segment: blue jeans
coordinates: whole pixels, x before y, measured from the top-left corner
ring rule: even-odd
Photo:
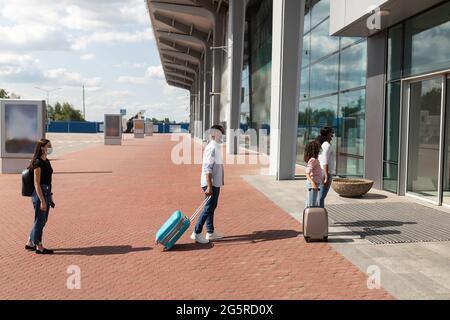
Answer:
[[[213,187],[212,189],[213,193],[210,200],[206,204],[195,227],[195,233],[199,234],[202,233],[203,227],[206,222],[207,233],[214,233],[214,213],[217,206],[220,192],[220,187]],[[206,191],[207,187],[202,187],[203,191]]]
[[[308,180],[306,183],[307,195],[305,203],[305,206],[306,208],[311,207],[316,207],[320,206],[319,199],[320,195],[320,191],[314,190],[312,190],[312,185]],[[321,189],[319,190],[322,190],[322,185],[318,183],[317,182],[317,187]]]
[[[323,208],[325,207],[325,199],[330,189],[332,180],[333,180],[331,173],[329,176],[328,174],[329,184],[327,188],[325,185],[323,185],[321,186],[320,193],[320,207]]]
[[[41,202],[35,190],[32,196],[32,201],[34,208],[35,214],[35,218],[34,222],[33,227],[30,234],[30,240],[36,245],[41,244],[42,240],[43,230],[48,219],[49,212],[50,208],[51,190],[50,186],[42,185],[41,187],[45,200],[47,206],[47,210],[43,212],[40,208]]]

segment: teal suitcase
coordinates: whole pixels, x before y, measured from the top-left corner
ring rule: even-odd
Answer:
[[[170,250],[176,243],[179,239],[186,231],[190,226],[192,222],[198,215],[203,208],[210,199],[208,196],[190,218],[184,215],[179,210],[173,213],[171,217],[167,220],[159,230],[156,235],[155,243],[158,245],[160,244],[164,246],[164,250]]]

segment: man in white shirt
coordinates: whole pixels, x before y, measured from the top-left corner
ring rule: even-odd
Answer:
[[[332,173],[334,172],[335,164],[335,153],[331,144],[334,134],[334,130],[330,127],[325,127],[321,129],[321,135],[316,140],[321,144],[322,150],[319,156],[319,161],[321,165],[323,173],[323,185],[320,191],[320,207],[324,208],[325,204],[325,199],[328,193],[331,186],[332,180]]]
[[[191,239],[198,243],[205,244],[212,240],[216,240],[224,237],[216,232],[215,233],[214,224],[214,213],[217,206],[221,186],[224,185],[224,170],[221,144],[224,132],[224,128],[219,125],[215,125],[210,129],[211,140],[204,151],[201,178],[201,186],[206,197],[211,196],[211,199],[207,202],[191,236]],[[201,235],[205,222],[207,231],[206,238]]]

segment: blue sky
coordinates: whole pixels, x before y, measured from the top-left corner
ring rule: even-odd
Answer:
[[[57,101],[69,101],[78,109],[82,109],[82,84],[86,82],[86,120],[95,121],[103,120],[104,113],[116,113],[121,108],[126,108],[129,116],[140,110],[146,110],[146,116],[160,118],[168,117],[177,121],[188,120],[189,95],[187,91],[168,86],[165,81],[145,2],[140,0],[0,0],[0,38],[2,42],[0,49],[0,87],[20,95],[23,99],[46,99],[46,94],[35,87],[47,89],[62,88],[50,94],[50,105]]]

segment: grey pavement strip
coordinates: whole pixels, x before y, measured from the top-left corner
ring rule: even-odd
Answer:
[[[335,225],[344,226],[374,244],[421,242],[450,241],[450,215],[437,210],[413,203],[401,203],[343,204],[329,205],[327,209],[329,213],[330,220],[334,221]]]
[[[332,189],[327,198],[327,206],[331,220],[329,244],[339,253],[365,273],[368,267],[375,265],[381,269],[381,286],[398,299],[450,299],[450,241],[445,241],[449,234],[450,209],[443,207],[439,207],[408,197],[400,197],[384,191],[373,189],[368,196],[361,199],[340,198]],[[284,181],[275,181],[274,177],[263,175],[242,176],[242,178],[290,215],[300,224],[306,195],[304,180]]]

